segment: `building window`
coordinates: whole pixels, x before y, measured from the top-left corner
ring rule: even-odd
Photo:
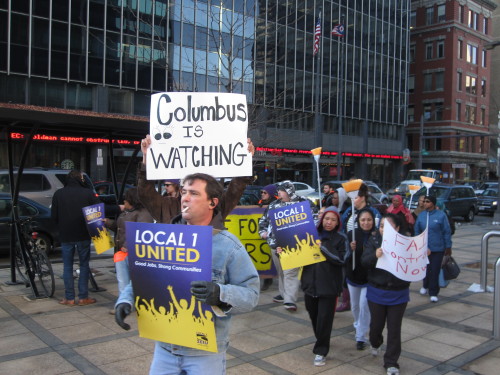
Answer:
[[[425,104],[424,107],[424,119],[425,121],[429,121],[431,118],[432,108],[431,104]]]
[[[413,93],[414,91],[414,87],[415,77],[413,76],[409,76],[408,83],[408,89],[409,93]]]
[[[486,125],[486,110],[485,108],[481,108],[481,116],[480,125]]]
[[[416,46],[415,48],[415,46],[411,46],[409,52],[409,62],[411,63],[415,61]]]
[[[465,120],[466,122],[471,124],[475,124],[476,110],[476,108],[472,106],[468,105],[466,105],[465,110]]]
[[[474,64],[477,64],[477,47],[470,44],[467,44],[467,62]]]
[[[478,94],[477,93],[477,89],[476,84],[477,82],[476,77],[471,77],[473,76],[466,75],[466,93],[474,95]]]
[[[488,33],[488,18],[484,17],[483,18],[483,33],[487,35]]]
[[[429,60],[433,58],[433,43],[426,43],[425,47],[426,49],[426,60]]]
[[[436,72],[435,75],[435,90],[440,91],[442,91],[444,88],[444,72]]]
[[[486,81],[487,80],[483,79],[481,81],[481,95],[482,97],[486,97]]]
[[[444,56],[444,41],[441,41],[437,43],[437,58],[443,58]]]
[[[410,14],[410,29],[412,29],[416,27],[416,11],[412,11]]]
[[[464,23],[464,14],[465,12],[464,7],[465,6],[461,5],[460,4],[459,9],[458,19],[460,23]]]
[[[458,54],[458,58],[461,59],[463,58],[463,42],[462,40],[458,40],[458,46],[457,44]]]
[[[432,75],[431,73],[427,73],[425,74],[424,75],[424,91],[431,91],[432,89]]]
[[[487,54],[486,50],[482,50],[482,67],[485,68],[486,68],[487,64]]]
[[[444,120],[443,119],[443,103],[436,103],[435,106],[435,120],[438,121]]]
[[[456,121],[461,121],[461,103],[456,103]]]
[[[478,30],[478,13],[475,12],[471,10],[469,10],[468,17],[468,26],[473,29],[476,30]]]
[[[445,4],[441,5],[438,5],[437,8],[437,22],[440,23],[445,22],[446,20],[445,10],[446,6]]]
[[[457,89],[458,91],[462,91],[462,72],[457,72]]]
[[[415,121],[414,112],[414,108],[413,106],[409,106],[408,109],[408,123],[410,123]]]
[[[426,9],[426,25],[430,25],[434,23],[434,7],[430,7]]]

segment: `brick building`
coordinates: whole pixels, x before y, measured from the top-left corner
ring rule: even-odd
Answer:
[[[492,13],[497,7],[495,2],[487,0],[430,1],[419,0],[411,2],[410,25],[410,63],[408,125],[407,129],[408,145],[411,151],[412,162],[416,168],[421,163],[423,168],[442,169],[445,173],[445,181],[452,182],[484,179],[488,177],[490,167],[488,158],[490,139],[489,119],[491,58],[484,46],[492,41]]]

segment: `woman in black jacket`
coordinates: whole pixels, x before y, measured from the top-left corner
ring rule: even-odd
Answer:
[[[393,214],[387,214],[382,217],[379,231],[374,233],[366,244],[361,260],[368,273],[368,281],[367,296],[371,317],[369,338],[372,348],[372,355],[377,356],[383,341],[383,330],[387,321],[387,338],[386,351],[384,357],[384,365],[388,375],[399,375],[399,369],[398,361],[401,351],[401,328],[403,316],[409,299],[409,282],[402,280],[385,270],[376,268],[377,260],[384,255],[381,245],[384,227],[390,225],[399,233],[401,225],[399,217]]]
[[[319,221],[318,232],[321,243],[321,252],[328,260],[303,267],[301,286],[305,294],[305,305],[310,317],[315,335],[316,341],[313,351],[315,355],[314,366],[323,366],[329,350],[330,340],[337,300],[342,290],[342,268],[348,249],[347,237],[340,232],[341,222],[337,207],[331,206],[326,208]]]

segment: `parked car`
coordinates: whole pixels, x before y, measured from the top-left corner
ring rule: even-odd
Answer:
[[[400,195],[404,198],[408,193],[409,195],[409,190],[408,186],[412,184],[410,184],[405,182],[400,182],[395,185],[390,189],[386,192],[386,193],[391,202],[394,195]]]
[[[468,222],[473,221],[475,215],[478,211],[478,199],[472,187],[463,185],[458,185],[439,183],[435,183],[430,189],[429,195],[436,197],[437,203],[441,202],[447,210],[448,209],[452,217],[462,216]],[[412,209],[416,208],[419,197],[427,194],[427,189],[423,187],[415,193],[413,197],[407,197],[405,200],[405,204],[408,208],[408,203],[410,203],[410,208]]]
[[[31,168],[25,168],[23,172],[20,185],[20,194],[38,203],[47,207],[50,207],[52,203],[52,198],[55,192],[56,191],[64,186],[65,180],[69,170],[59,169]],[[10,194],[10,183],[8,170],[2,169],[0,172],[0,192]],[[88,175],[84,173],[85,182],[88,187],[93,189],[93,185]],[[17,171],[14,171],[14,178],[17,178]]]
[[[107,195],[116,194],[114,190],[114,186],[112,182],[106,181],[97,181],[99,182],[94,182],[94,187],[98,195]],[[124,192],[133,187],[135,186],[129,184],[125,184]],[[121,188],[121,183],[118,183],[118,190],[122,189]]]
[[[52,221],[50,209],[34,201],[20,195],[18,205],[21,218],[33,217],[32,226],[34,231],[38,232],[38,245],[43,249],[48,252],[52,251],[55,246],[59,246],[59,235],[57,225]],[[10,194],[0,193],[0,254],[5,255],[9,253],[10,243],[10,234],[12,219],[11,215],[12,211],[12,203]]]
[[[363,181],[367,186],[370,194],[375,197],[381,202],[385,204],[389,204],[389,198],[380,188],[377,184],[371,181],[367,180]],[[328,181],[324,183],[324,184],[328,183],[334,186],[335,190],[343,186],[341,185],[349,180],[338,181],[334,180],[332,181]]]
[[[476,195],[482,194],[486,189],[495,188],[493,189],[498,189],[498,181],[488,181],[481,183],[479,187],[476,189],[475,190]]]
[[[489,215],[489,216],[493,216],[497,209],[498,203],[498,189],[488,188],[478,195],[478,213],[485,213]]]
[[[368,204],[372,206],[378,210],[381,214],[382,215],[386,213],[388,206],[387,204],[382,202],[374,195],[370,194],[368,198]],[[315,205],[319,206],[319,201],[318,194],[319,193],[315,192],[307,195],[305,197],[312,201]],[[347,200],[347,204],[351,205],[349,197]]]
[[[238,205],[257,205],[261,198],[260,193],[261,189],[262,191],[263,186],[255,185],[248,185],[245,189],[239,201]]]
[[[302,182],[292,182],[295,188],[295,193],[300,196],[304,196],[310,193],[312,193],[316,191],[314,188],[307,184]]]

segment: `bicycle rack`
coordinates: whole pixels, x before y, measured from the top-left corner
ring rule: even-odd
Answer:
[[[500,257],[496,260],[495,271],[495,275],[494,294],[493,317],[493,338],[500,341]]]
[[[481,291],[487,291],[487,279],[488,257],[488,242],[489,238],[494,236],[496,237],[500,237],[500,231],[490,231],[483,236],[481,243],[481,258],[480,281],[480,285]]]

